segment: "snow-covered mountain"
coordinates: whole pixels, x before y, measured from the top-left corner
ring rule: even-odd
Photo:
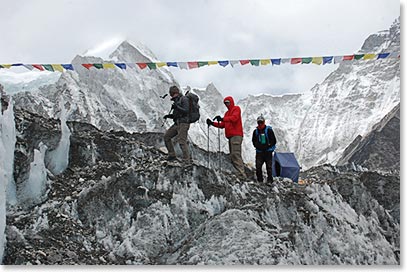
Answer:
[[[352,61],[344,62],[321,83],[312,88],[310,93],[277,97],[264,95],[247,97],[238,103],[244,107],[245,134],[250,136],[255,126],[255,119],[260,113],[264,114],[277,133],[278,151],[293,151],[302,165],[307,168],[314,165],[326,163],[336,163],[347,146],[359,135],[366,135],[371,131],[373,126],[377,123],[400,102],[400,62],[398,58],[389,58],[389,59],[366,61]],[[369,37],[362,46],[360,53],[400,52],[400,23],[397,19],[389,31],[382,31]],[[246,161],[252,156],[247,150],[253,149],[250,140],[247,136],[244,142],[246,150]]]
[[[63,72],[57,83],[42,87],[37,92],[26,92],[15,95],[16,105],[48,117],[56,116],[59,110],[58,101],[63,97],[68,111],[68,120],[87,122],[105,130],[149,131],[161,130],[162,116],[170,107],[170,101],[161,99],[160,96],[166,94],[170,86],[177,85],[171,73],[166,69],[151,70],[147,68],[143,70],[130,68],[126,70],[114,69],[99,71],[93,68],[89,70],[80,65],[80,63],[101,63],[106,61],[98,57],[86,56],[76,56],[72,61],[76,71],[67,71]],[[137,62],[154,61],[154,56],[144,54],[138,49],[125,41],[110,55],[111,60],[118,62]]]
[[[393,172],[398,173],[400,170],[400,104],[399,104],[377,124],[374,126],[372,131],[364,137],[358,137],[346,148],[337,164],[340,165],[352,163],[356,166],[365,169],[375,170],[386,173],[387,172]]]

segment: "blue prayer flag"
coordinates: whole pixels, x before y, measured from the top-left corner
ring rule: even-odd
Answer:
[[[61,64],[62,67],[67,70],[74,70],[73,65],[71,64]]]
[[[178,66],[177,62],[167,62],[167,66],[170,67],[178,67]]]
[[[115,65],[121,69],[126,69],[126,64],[124,63],[115,63]]]
[[[281,63],[281,58],[277,59],[271,59],[272,66],[273,65],[280,65]]]
[[[323,57],[323,65],[327,64],[328,63],[332,63],[333,57],[334,56],[330,56],[326,57]]]
[[[391,54],[389,53],[382,53],[378,54],[378,55],[377,59],[386,58]]]
[[[218,61],[219,65],[220,65],[224,67],[228,65],[229,63],[229,61]]]

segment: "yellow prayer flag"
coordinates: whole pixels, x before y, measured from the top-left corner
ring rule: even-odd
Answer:
[[[208,65],[210,66],[211,65],[217,65],[218,63],[218,61],[208,61]]]
[[[319,65],[321,65],[323,61],[323,58],[321,57],[313,57],[312,59],[312,63]]]
[[[51,64],[51,65],[55,72],[56,71],[63,72],[64,69],[63,69],[62,65],[58,64]]]
[[[260,61],[261,65],[269,65],[271,62],[271,60],[269,59],[261,59]]]
[[[365,54],[363,58],[365,60],[374,59],[376,56],[376,54]]]
[[[167,66],[167,63],[165,62],[158,62],[156,63],[157,67],[160,67]]]
[[[12,65],[10,64],[0,64],[2,67],[9,69]]]
[[[102,63],[103,69],[114,69],[115,67],[114,63]]]

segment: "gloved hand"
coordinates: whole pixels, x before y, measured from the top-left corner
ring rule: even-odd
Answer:
[[[213,125],[214,122],[210,119],[208,118],[206,121],[207,125],[209,126]]]
[[[171,110],[175,109],[176,107],[174,102],[171,107]]]
[[[172,119],[173,118],[173,114],[168,114],[163,117],[165,119],[169,118]]]
[[[222,117],[218,115],[219,116],[216,116],[212,119],[217,121],[219,122],[222,122],[223,120],[223,118]]]

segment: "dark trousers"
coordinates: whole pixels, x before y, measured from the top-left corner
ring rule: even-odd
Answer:
[[[267,179],[268,183],[273,181],[272,172],[272,158],[273,152],[271,151],[265,151],[263,152],[256,152],[256,173],[257,181],[262,182],[263,182],[263,176],[262,167],[265,162],[266,164],[267,175]]]

